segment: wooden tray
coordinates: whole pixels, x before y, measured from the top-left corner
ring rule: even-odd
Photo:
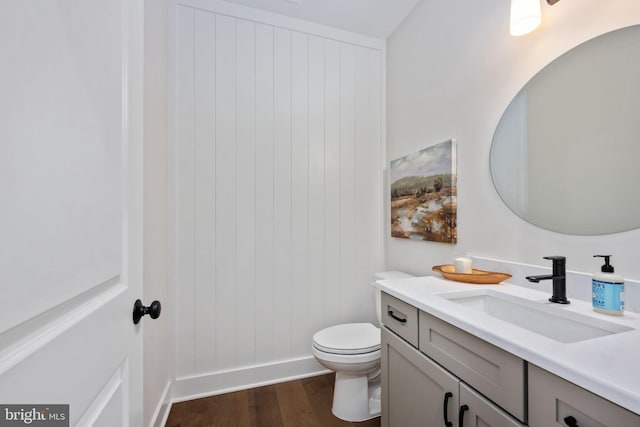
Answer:
[[[451,265],[440,265],[432,267],[432,271],[439,272],[445,279],[474,284],[498,284],[512,276],[510,274],[480,270],[476,269],[472,269],[472,273],[455,273],[455,266],[450,264]]]

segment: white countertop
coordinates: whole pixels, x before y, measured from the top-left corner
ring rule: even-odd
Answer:
[[[590,303],[573,299],[569,305],[556,304],[548,302],[549,294],[542,292],[504,283],[499,285],[475,285],[451,281],[432,276],[375,281],[374,286],[383,291],[519,357],[640,415],[640,314],[625,312],[625,316],[610,316],[594,312]],[[633,330],[573,343],[562,343],[495,318],[479,311],[472,310],[437,295],[446,292],[483,289],[493,289],[541,304],[549,304],[549,309],[566,310],[629,327]]]

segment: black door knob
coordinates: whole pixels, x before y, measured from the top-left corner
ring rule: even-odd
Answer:
[[[143,302],[139,299],[134,303],[133,314],[133,320],[134,324],[138,324],[143,316],[148,314],[152,319],[156,319],[160,316],[161,310],[161,303],[156,300],[152,302],[150,306],[146,307],[141,303]]]
[[[565,424],[570,427],[579,427],[579,426],[576,419],[572,416],[568,416],[564,418],[564,420]]]

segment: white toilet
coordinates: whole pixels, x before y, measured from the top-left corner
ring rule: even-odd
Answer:
[[[313,335],[312,353],[319,363],[331,370],[336,372],[332,411],[335,416],[341,419],[353,422],[364,421],[380,415],[380,362],[381,346],[380,336],[381,312],[380,291],[372,287],[376,297],[377,326],[370,323],[353,323],[337,325],[322,330]],[[413,277],[404,273],[393,271],[375,274],[374,280]]]

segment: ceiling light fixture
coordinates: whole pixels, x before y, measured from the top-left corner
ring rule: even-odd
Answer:
[[[510,34],[514,36],[520,36],[529,33],[539,26],[541,22],[541,11],[540,0],[511,0],[510,27]]]
[[[541,9],[539,0],[511,0],[510,31],[511,35],[518,36],[526,34],[532,31],[540,25],[541,21]],[[550,5],[554,5],[560,0],[545,0]]]

